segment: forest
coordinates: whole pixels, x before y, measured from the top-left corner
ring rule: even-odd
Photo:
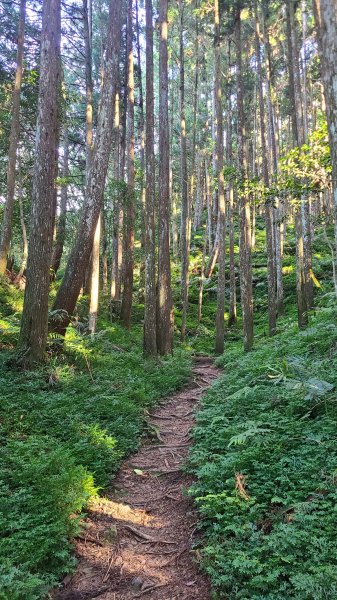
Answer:
[[[195,600],[337,600],[337,394],[337,0],[0,0],[0,600]]]

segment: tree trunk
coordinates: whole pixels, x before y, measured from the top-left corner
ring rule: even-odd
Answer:
[[[287,0],[286,6],[287,28],[287,42],[288,62],[289,84],[289,92],[291,105],[292,131],[294,145],[299,146],[303,145],[303,124],[300,99],[299,81],[295,74],[296,47],[294,50],[294,21],[293,8],[291,0]],[[298,323],[300,328],[306,327],[308,323],[308,305],[305,281],[306,280],[303,241],[303,230],[300,210],[296,209],[295,218],[296,240],[296,280],[297,294],[298,316]]]
[[[215,75],[214,100],[216,124],[216,170],[217,182],[219,238],[218,269],[217,303],[216,326],[215,353],[222,354],[224,350],[224,338],[225,324],[224,319],[225,297],[225,206],[224,173],[223,168],[224,164],[223,133],[222,100],[222,83],[221,60],[220,29],[220,15],[219,0],[214,0],[214,51]]]
[[[52,324],[53,330],[64,334],[76,304],[92,249],[94,234],[102,204],[112,138],[116,88],[118,75],[121,23],[121,4],[119,0],[111,0],[110,5],[108,34],[103,84],[102,87],[95,142],[91,166],[86,187],[85,201],[74,245],[70,254],[64,277],[56,297],[53,308],[64,311],[64,318]]]
[[[134,69],[133,46],[133,25],[132,0],[128,0],[127,41],[128,81],[127,123],[127,191],[125,197],[126,203],[124,225],[125,223],[124,236],[124,285],[122,302],[121,307],[121,321],[125,327],[130,328],[131,324],[133,291],[134,246],[135,199],[135,175],[134,152]]]
[[[99,298],[99,293],[100,249],[101,225],[101,216],[100,216],[97,223],[94,238],[91,262],[92,260],[91,277],[90,294],[89,317],[89,330],[91,334],[95,334],[96,330],[98,312]]]
[[[19,203],[20,219],[20,223],[22,232],[22,236],[23,248],[22,258],[19,271],[16,276],[14,282],[21,289],[25,289],[25,281],[24,274],[26,269],[28,253],[28,242],[27,231],[25,222],[24,218],[23,201],[23,195],[21,179],[21,173],[20,158],[18,162],[19,171],[18,175],[19,183],[18,197]]]
[[[146,136],[145,140],[146,174],[145,222],[144,240],[145,258],[145,297],[144,330],[144,355],[155,356],[157,353],[156,326],[156,302],[155,233],[155,223],[154,219],[155,201],[155,166],[154,143],[154,75],[153,52],[153,15],[152,0],[146,0],[146,112]]]
[[[56,202],[57,155],[59,135],[59,97],[61,77],[60,41],[61,33],[60,0],[44,0],[43,6],[40,63],[40,74],[35,159],[29,245],[27,265],[27,280],[19,341],[17,350],[19,363],[28,368],[44,360],[48,333],[48,298],[50,278],[50,269]]]
[[[168,0],[159,0],[159,7],[159,195],[158,218],[159,223],[158,234],[158,287],[157,310],[157,346],[159,353],[164,355],[173,351],[173,313],[171,287],[170,256],[169,234],[170,218],[169,175],[169,133],[168,110],[168,47],[167,43],[168,31],[167,11],[168,7]]]
[[[7,265],[7,259],[10,247],[12,228],[15,189],[16,169],[17,151],[20,133],[20,102],[21,88],[23,69],[24,42],[26,10],[26,0],[21,0],[18,30],[17,53],[17,63],[13,94],[12,99],[12,115],[8,157],[7,176],[7,194],[2,226],[0,244],[0,276],[5,273]]]
[[[56,235],[56,240],[53,252],[51,264],[51,270],[53,278],[55,279],[57,272],[59,268],[62,256],[66,233],[66,221],[68,197],[68,183],[67,179],[69,175],[69,146],[68,133],[66,128],[64,128],[63,135],[63,153],[62,178],[63,178],[61,190],[60,207],[60,211],[58,219]]]
[[[315,17],[317,26],[320,52],[321,56],[323,81],[326,101],[326,107],[329,135],[329,140],[331,152],[332,172],[332,182],[333,210],[335,234],[335,241],[334,264],[335,272],[337,272],[337,48],[336,44],[337,34],[337,6],[335,0],[314,0]]]
[[[266,199],[265,204],[266,245],[267,255],[267,269],[268,291],[268,311],[269,335],[272,336],[276,334],[276,284],[275,261],[274,234],[274,224],[273,205],[270,199]],[[258,80],[261,143],[262,161],[262,172],[265,192],[268,192],[270,183],[269,179],[268,156],[266,139],[265,120],[265,114],[263,90],[263,83],[260,42],[260,35],[257,4],[257,0],[254,1],[255,16],[255,39]]]
[[[184,41],[183,36],[184,14],[184,6],[182,0],[179,0],[180,24],[180,36],[179,40],[180,56],[180,124],[181,122],[180,137],[181,183],[181,204],[182,208],[181,217],[181,289],[182,311],[181,336],[181,341],[184,341],[186,332],[186,323],[188,307],[189,268],[189,234],[190,206],[188,194],[187,154],[186,126],[185,105],[185,79],[184,56]]]
[[[252,279],[251,250],[250,211],[250,207],[247,197],[243,195],[240,201],[239,212],[240,244],[240,282],[241,302],[243,321],[243,327],[244,347],[245,351],[251,350],[253,345],[253,302]],[[237,56],[237,99],[238,121],[238,160],[242,178],[246,177],[247,166],[244,130],[245,121],[244,114],[244,102],[242,72],[242,50],[241,27],[241,9],[239,8],[236,13],[236,20],[235,33]]]
[[[141,258],[139,278],[139,287],[142,294],[145,286],[145,210],[146,194],[145,171],[145,133],[144,110],[142,71],[140,36],[139,13],[138,0],[136,0],[136,32],[137,54],[138,87],[139,91],[138,103],[139,107],[139,121],[138,125],[140,152],[139,150],[140,160],[141,196],[141,221],[142,225],[141,230]]]

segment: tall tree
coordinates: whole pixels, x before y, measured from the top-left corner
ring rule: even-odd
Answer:
[[[65,273],[53,306],[54,310],[62,310],[63,317],[52,324],[52,329],[63,335],[73,312],[81,289],[92,248],[95,231],[103,201],[103,197],[112,139],[115,102],[115,97],[117,89],[121,25],[122,3],[118,0],[111,0],[109,8],[109,19],[103,82],[101,92],[100,104],[98,114],[96,134],[91,166],[86,186],[85,201],[75,241],[69,257]]]
[[[20,103],[21,87],[23,72],[24,44],[26,11],[26,0],[20,0],[20,9],[18,29],[17,54],[17,61],[15,79],[12,100],[12,116],[8,155],[7,178],[7,194],[0,241],[0,276],[6,272],[7,262],[11,239],[15,190],[16,170],[17,154],[20,132]]]
[[[38,108],[32,205],[30,227],[30,234],[27,265],[27,280],[18,349],[19,362],[25,367],[30,367],[36,362],[40,362],[44,360],[48,331],[48,299],[50,276],[50,266],[55,216],[56,200],[57,155],[59,135],[59,97],[61,77],[60,42],[61,31],[60,0],[44,0],[43,4]]]
[[[134,233],[135,211],[135,175],[134,152],[134,68],[133,45],[133,4],[132,0],[128,0],[127,39],[128,84],[127,91],[127,191],[125,195],[125,215],[124,222],[125,226],[124,237],[124,285],[121,309],[121,321],[128,329],[131,325],[133,285],[134,251]]]
[[[216,329],[215,352],[222,355],[224,348],[224,319],[225,297],[225,201],[224,178],[223,140],[222,89],[221,54],[220,37],[220,23],[219,0],[214,0],[214,60],[215,66],[214,85],[214,98],[216,133],[216,171],[217,187],[218,209],[218,242],[219,246],[218,259],[218,283],[217,300]]]
[[[157,308],[157,347],[160,354],[165,355],[173,350],[173,314],[171,285],[169,232],[170,222],[169,171],[169,132],[168,109],[168,22],[167,18],[168,6],[168,0],[159,0],[159,7],[159,195],[158,218],[158,285]]]
[[[276,331],[276,282],[275,259],[274,226],[274,212],[272,199],[268,198],[265,202],[266,245],[267,255],[268,302],[269,332],[270,336],[275,335]],[[262,161],[262,174],[266,192],[267,194],[270,184],[267,145],[267,141],[265,123],[265,110],[263,88],[263,81],[260,40],[260,30],[257,0],[254,1],[255,18],[255,43],[258,81],[260,124],[261,147]]]
[[[155,356],[157,352],[156,327],[156,283],[155,278],[156,274],[155,263],[155,224],[154,220],[155,198],[155,167],[154,144],[154,80],[153,43],[153,13],[152,0],[146,0],[146,132],[145,143],[146,177],[145,220],[144,242],[145,260],[145,303],[144,326],[144,351],[146,355]]]
[[[239,223],[240,233],[240,292],[243,320],[243,327],[244,347],[246,351],[252,350],[253,342],[253,301],[252,278],[251,248],[250,206],[245,191],[241,190],[241,194],[239,211],[240,215]],[[244,99],[242,68],[242,45],[241,22],[241,8],[240,4],[236,11],[235,20],[236,61],[237,83],[237,112],[238,160],[242,182],[247,176],[247,160],[246,151],[245,128]]]
[[[304,143],[303,134],[302,106],[300,100],[300,95],[298,71],[296,68],[296,42],[294,28],[294,8],[291,0],[287,0],[286,7],[287,39],[287,52],[289,84],[289,92],[291,107],[291,116],[293,143],[294,146],[300,146]],[[298,323],[300,328],[306,327],[308,320],[308,304],[306,290],[305,257],[304,241],[303,222],[301,216],[301,211],[297,208],[295,215],[295,223],[297,243],[296,246],[296,267],[297,289]]]
[[[331,152],[332,172],[333,206],[335,233],[335,253],[334,257],[335,265],[335,270],[337,273],[337,46],[336,42],[337,38],[337,6],[335,0],[314,0],[314,9],[316,22],[318,33],[321,58],[321,67],[323,79],[326,101],[326,107],[329,135],[329,140]]]
[[[189,241],[190,219],[190,205],[188,193],[187,149],[186,128],[185,97],[185,72],[184,49],[184,4],[182,0],[179,0],[179,20],[180,24],[179,31],[179,46],[180,68],[180,149],[181,167],[180,171],[181,181],[181,204],[182,208],[181,213],[181,287],[182,311],[181,336],[181,340],[184,341],[186,332],[186,323],[188,307],[189,269],[189,256],[190,246]]]

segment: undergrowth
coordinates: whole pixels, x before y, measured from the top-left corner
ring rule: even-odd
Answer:
[[[100,322],[102,329],[93,339],[70,328],[63,354],[52,356],[45,367],[29,372],[8,370],[5,363],[11,355],[17,339],[20,315],[16,312],[17,293],[7,289],[6,298],[2,298],[3,315],[0,319],[0,401],[1,405],[0,432],[0,600],[34,600],[45,596],[46,591],[74,567],[72,539],[80,530],[80,514],[90,496],[96,494],[110,482],[123,457],[137,448],[142,432],[147,428],[146,411],[157,400],[181,386],[187,379],[190,367],[189,354],[176,350],[175,355],[156,361],[144,358],[142,354],[140,325],[129,333],[117,324]]]
[[[200,510],[205,538],[201,552],[204,567],[210,576],[216,592],[214,597],[232,600],[320,600],[337,597],[337,556],[336,537],[337,495],[337,436],[336,432],[337,410],[337,342],[336,307],[319,310],[306,331],[299,332],[293,322],[278,337],[257,341],[254,351],[245,355],[238,344],[231,346],[217,362],[225,372],[205,397],[194,432],[195,443],[189,461],[198,481],[191,490]]]

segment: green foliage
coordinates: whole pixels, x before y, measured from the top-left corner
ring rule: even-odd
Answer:
[[[298,333],[295,326],[290,324],[285,332],[276,338],[259,342],[253,352],[245,355],[236,344],[218,360],[225,372],[205,398],[194,433],[195,444],[189,461],[198,481],[191,490],[201,511],[206,543],[202,551],[203,564],[221,598],[253,600],[282,600],[289,598],[300,600],[322,600],[337,595],[336,506],[337,497],[336,484],[337,462],[336,434],[337,334],[335,307],[320,310],[307,331]]]
[[[74,329],[69,330],[64,353],[51,358],[48,365],[35,372],[14,372],[6,369],[6,361],[10,356],[18,334],[18,317],[12,315],[0,320],[0,346],[3,350],[0,360],[0,396],[1,408],[0,433],[0,531],[0,600],[34,600],[45,596],[47,590],[75,566],[71,541],[79,530],[80,524],[79,516],[89,497],[110,482],[123,457],[137,448],[140,437],[146,428],[146,410],[161,397],[175,390],[187,379],[190,362],[187,354],[178,350],[174,356],[156,361],[143,358],[141,346],[141,329],[138,325],[130,332],[115,324],[100,321],[101,331],[93,337],[81,335]],[[16,301],[17,293],[12,286],[4,291],[6,313]]]

